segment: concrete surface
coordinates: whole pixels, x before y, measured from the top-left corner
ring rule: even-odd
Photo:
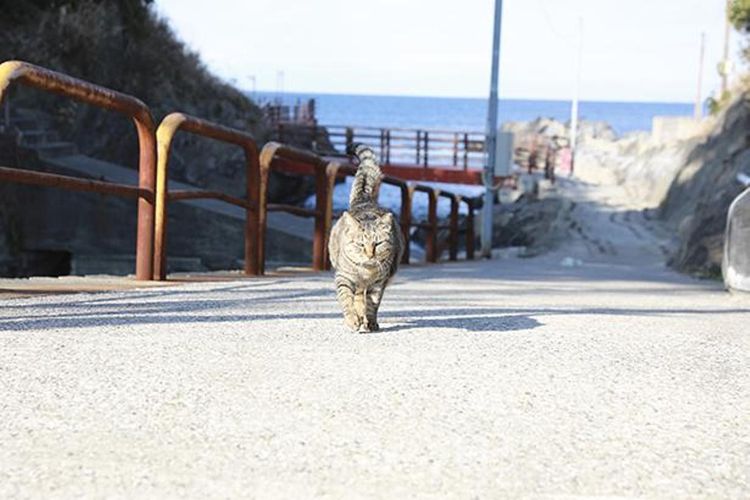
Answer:
[[[590,495],[665,498],[748,498],[750,492],[750,298],[726,294],[717,282],[697,280],[668,271],[661,265],[660,234],[642,216],[627,211],[605,192],[563,184],[578,199],[570,241],[553,254],[532,259],[508,258],[405,268],[385,295],[379,334],[348,334],[335,304],[330,275],[281,276],[91,294],[44,296],[3,300],[0,315],[0,498],[128,497],[393,498],[425,497],[504,498]]]

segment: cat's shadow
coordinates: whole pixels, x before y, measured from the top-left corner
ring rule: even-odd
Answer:
[[[542,325],[538,320],[525,315],[506,315],[499,315],[464,316],[449,318],[386,318],[380,321],[380,330],[369,334],[385,334],[399,332],[405,332],[413,330],[436,329],[456,329],[469,332],[486,333],[500,333],[513,331],[530,330]]]

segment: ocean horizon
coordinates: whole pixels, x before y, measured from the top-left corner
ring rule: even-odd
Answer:
[[[310,93],[247,92],[258,104],[278,100],[288,105],[311,99],[316,99],[316,114],[320,125],[345,125],[370,127],[483,132],[485,128],[487,108],[487,100],[479,98],[429,97]],[[603,121],[608,123],[618,135],[640,131],[650,131],[654,116],[693,116],[693,103],[614,101],[579,101],[579,119],[586,121]],[[498,119],[500,124],[507,122],[528,121],[543,117],[566,122],[570,120],[571,101],[532,99],[500,99],[498,106]]]

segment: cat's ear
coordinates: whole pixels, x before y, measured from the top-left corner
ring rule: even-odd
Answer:
[[[346,211],[342,214],[341,218],[345,225],[345,227],[352,228],[356,228],[360,227],[360,225],[358,221],[347,211]]]
[[[386,213],[379,217],[379,225],[384,226],[389,226],[393,225],[394,221],[394,217],[392,213],[390,212],[386,212]]]

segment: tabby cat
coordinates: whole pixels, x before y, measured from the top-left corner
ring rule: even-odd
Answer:
[[[404,250],[404,243],[400,227],[393,214],[378,205],[377,196],[382,175],[374,153],[367,145],[355,144],[347,152],[358,159],[359,165],[352,185],[349,210],[345,212],[332,228],[329,241],[329,256],[335,272],[335,281],[338,300],[343,310],[345,324],[353,331],[368,332],[379,330],[377,315],[385,287],[396,272]]]

